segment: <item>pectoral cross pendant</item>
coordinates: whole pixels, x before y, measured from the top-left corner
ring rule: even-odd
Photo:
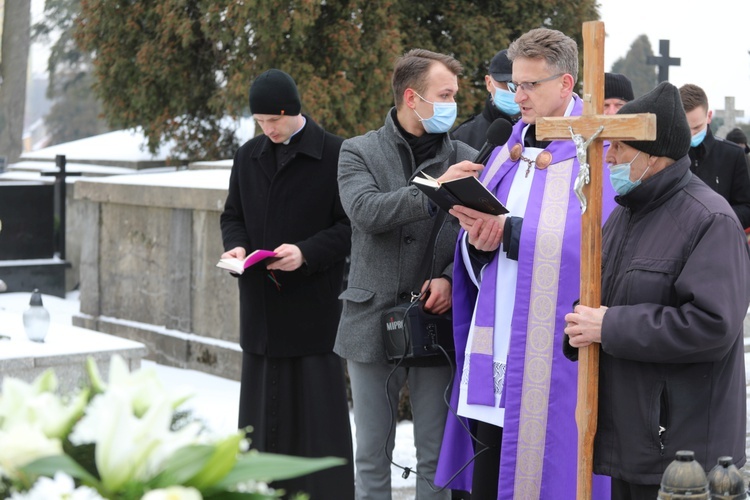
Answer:
[[[527,166],[525,174],[525,178],[527,178],[531,170],[532,166],[534,166],[535,160],[532,160],[522,155],[519,157],[526,162],[527,162]]]

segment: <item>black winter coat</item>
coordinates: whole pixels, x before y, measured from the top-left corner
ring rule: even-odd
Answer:
[[[707,469],[714,467],[719,456],[730,455],[739,468],[745,463],[746,400],[743,337],[743,322],[750,298],[750,255],[743,231],[727,203],[691,174],[687,156],[645,181],[627,195],[617,198],[619,204],[603,228],[602,304],[609,307],[603,318],[600,363],[599,418],[595,444],[594,471],[637,484],[657,484],[678,450],[694,450],[697,460]]]
[[[740,146],[713,136],[709,127],[706,136],[701,144],[696,147],[690,147],[689,154],[691,161],[691,171],[728,201],[744,228],[750,227],[750,178],[743,150]]]
[[[342,289],[345,259],[350,250],[351,226],[342,208],[338,192],[337,171],[339,151],[343,139],[329,133],[306,116],[307,123],[296,146],[286,148],[289,158],[279,162],[281,166],[278,170],[272,142],[264,135],[257,136],[240,147],[234,158],[227,200],[220,220],[225,251],[242,245],[248,253],[257,249],[273,249],[285,242],[299,247],[306,261],[301,268],[291,272],[275,271],[272,277],[262,263],[252,266],[239,277],[240,305],[240,343],[244,351],[274,357],[288,357],[332,352],[341,309],[338,297]]]

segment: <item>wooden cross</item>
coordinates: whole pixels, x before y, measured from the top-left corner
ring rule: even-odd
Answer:
[[[660,56],[648,56],[647,60],[647,64],[652,65],[657,65],[659,69],[658,76],[658,82],[661,83],[669,80],[669,66],[680,66],[681,59],[679,58],[670,57],[669,50],[670,43],[669,40],[659,40],[659,46]]]
[[[557,117],[539,118],[536,122],[537,140],[571,140],[571,130],[580,136],[590,138],[599,132],[588,145],[588,154],[590,169],[590,183],[583,188],[588,207],[582,215],[581,240],[581,280],[580,303],[597,309],[601,304],[601,273],[602,167],[603,139],[618,140],[654,140],[656,136],[656,116],[651,114],[617,115],[602,115],[604,95],[604,24],[600,20],[583,23],[584,67],[583,115],[579,117]],[[577,500],[590,500],[592,491],[593,457],[593,443],[596,430],[598,405],[599,344],[579,349],[578,384],[576,419],[578,430],[578,465]]]

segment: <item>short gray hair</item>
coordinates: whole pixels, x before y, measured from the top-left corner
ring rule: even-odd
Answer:
[[[526,33],[511,43],[508,49],[508,58],[512,61],[517,58],[544,59],[553,72],[568,73],[573,77],[574,83],[578,78],[578,47],[576,41],[559,31],[545,28],[537,28]]]

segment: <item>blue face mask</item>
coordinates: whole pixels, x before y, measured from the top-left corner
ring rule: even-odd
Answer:
[[[610,181],[614,190],[621,196],[627,194],[640,184],[643,177],[650,167],[649,165],[638,180],[631,182],[630,177],[631,165],[635,159],[640,155],[640,150],[630,162],[610,166]]]
[[[455,122],[457,115],[457,106],[456,102],[450,103],[430,102],[415,92],[416,95],[426,102],[433,105],[433,116],[426,119],[423,118],[414,110],[423,125],[424,128],[427,133],[436,134],[445,133],[449,131]]]
[[[520,113],[520,106],[514,101],[515,95],[509,91],[495,86],[495,91],[493,98],[494,105],[501,111],[508,115],[512,116]]]
[[[700,145],[703,141],[707,133],[707,129],[708,127],[705,128],[705,129],[691,137],[691,147],[696,147]]]

